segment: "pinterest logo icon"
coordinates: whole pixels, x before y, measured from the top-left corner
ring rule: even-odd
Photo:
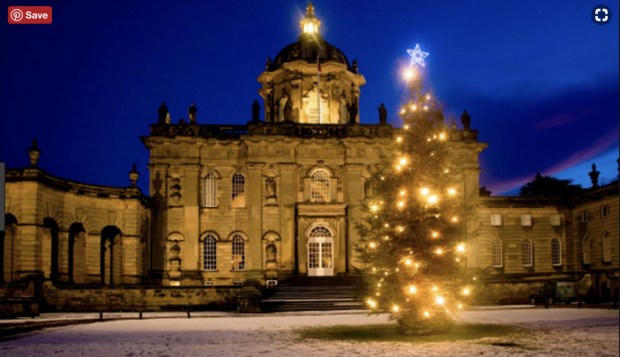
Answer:
[[[24,15],[23,16],[23,12],[19,9],[13,9],[10,14],[12,20],[18,22],[22,20]]]

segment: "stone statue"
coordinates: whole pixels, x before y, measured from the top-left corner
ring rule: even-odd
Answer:
[[[272,65],[272,61],[270,57],[268,57],[266,63],[266,70],[268,71]]]
[[[467,130],[469,130],[470,129],[471,119],[470,115],[468,114],[466,110],[465,109],[461,117],[461,121],[464,129]]]
[[[271,242],[267,245],[266,250],[266,254],[267,262],[276,262],[277,252],[277,248],[273,242]]]
[[[346,100],[345,92],[343,90],[341,97],[340,96],[339,113],[339,117],[340,123],[345,124],[348,120],[347,121],[348,104]]]
[[[284,109],[284,121],[292,121],[292,107],[289,100],[288,100]]]
[[[163,101],[161,105],[158,109],[158,124],[164,124],[165,122],[166,116],[168,113],[168,109],[164,102]]]
[[[260,105],[259,105],[257,100],[254,100],[254,102],[252,106],[252,118],[254,122],[259,122],[260,120]]]
[[[165,124],[170,124],[171,122],[171,120],[170,113],[167,113],[165,119]]]
[[[188,112],[189,116],[190,124],[195,124],[196,122],[197,117],[196,116],[197,109],[194,103],[193,102],[189,108],[188,107]]]
[[[356,103],[352,103],[349,107],[349,122],[352,123],[356,123],[357,121],[357,117],[358,111]]]
[[[379,113],[380,124],[386,124],[387,122],[387,111],[384,105],[384,103],[381,103],[381,105],[378,109]]]
[[[452,122],[450,128],[450,129],[454,130],[458,127],[456,127],[456,123],[454,118],[452,118]]]
[[[355,58],[352,63],[353,73],[358,74],[359,69],[358,68],[357,60]]]
[[[272,177],[268,177],[266,180],[266,186],[267,198],[275,198],[276,196],[276,182],[274,178]]]
[[[594,163],[592,166],[592,170],[589,174],[592,183],[592,187],[598,187],[598,179],[600,175],[600,172],[596,170],[596,166]]]
[[[282,90],[282,95],[279,100],[278,105],[278,112],[279,116],[278,117],[278,121],[284,121],[285,117],[284,112],[288,102],[288,95],[285,90]]]

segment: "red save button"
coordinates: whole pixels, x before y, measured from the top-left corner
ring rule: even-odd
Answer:
[[[9,6],[8,9],[8,24],[52,24],[52,10],[51,6]]]

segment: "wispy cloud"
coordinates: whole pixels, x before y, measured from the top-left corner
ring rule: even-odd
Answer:
[[[535,130],[549,129],[567,124],[578,120],[593,114],[597,113],[599,111],[581,111],[577,112],[572,112],[556,115],[552,117],[543,120],[535,123],[534,126]]]
[[[541,175],[553,175],[577,165],[578,165],[599,155],[619,141],[620,132],[617,127],[616,129],[612,130],[595,142],[589,147],[583,150],[574,153],[564,159],[558,163],[545,170],[541,171]],[[530,181],[534,178],[536,173],[531,173],[530,175],[491,184],[488,188],[496,195],[500,195],[519,187]]]

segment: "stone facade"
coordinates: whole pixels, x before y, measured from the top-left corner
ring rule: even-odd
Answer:
[[[257,110],[248,125],[203,125],[193,120],[176,124],[163,121],[150,126],[150,135],[140,138],[149,151],[149,193],[145,196],[135,185],[139,175],[134,169],[130,174],[131,186],[123,188],[90,185],[53,177],[37,166],[40,153],[35,144],[30,151],[31,168],[7,170],[6,199],[6,231],[0,233],[0,302],[10,310],[12,301],[28,298],[53,310],[97,310],[130,308],[159,309],[171,306],[220,304],[227,307],[246,281],[264,285],[298,275],[321,276],[352,274],[358,263],[353,250],[359,238],[354,222],[362,218],[360,202],[370,192],[365,183],[374,167],[392,154],[392,143],[399,130],[385,123],[360,125],[358,107],[364,78],[340,50],[324,41],[318,33],[319,22],[309,8],[299,40],[283,49],[258,78],[264,109],[262,121]],[[479,271],[480,279],[490,284],[493,300],[518,299],[542,280],[581,280],[585,276],[592,293],[602,298],[616,294],[618,283],[618,186],[617,182],[568,201],[478,196],[480,170],[478,156],[488,145],[478,141],[478,132],[468,129],[448,132],[452,155],[464,171],[461,191],[477,211],[470,227],[468,267]],[[244,295],[250,302],[256,294],[247,286]],[[36,288],[26,281],[37,281]]]

